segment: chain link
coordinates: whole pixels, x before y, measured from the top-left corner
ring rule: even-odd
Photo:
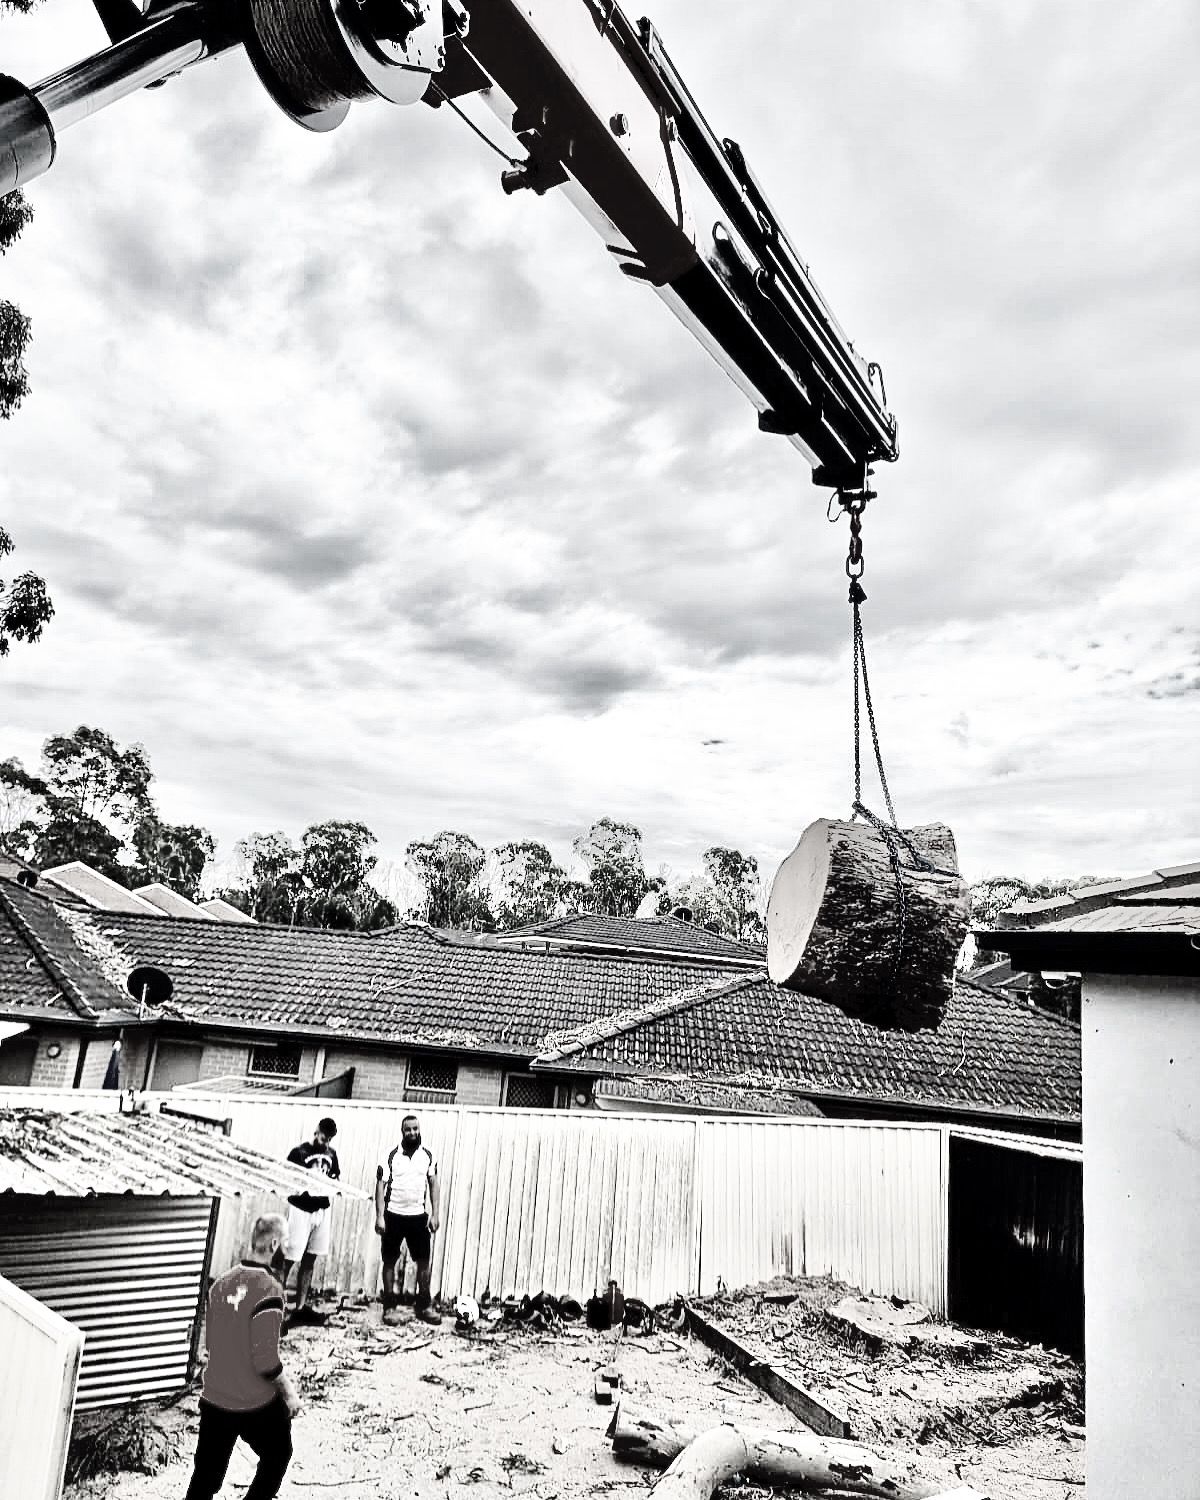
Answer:
[[[909,932],[909,909],[902,871],[904,864],[934,873],[945,874],[919,851],[899,826],[884,765],[870,687],[861,608],[867,597],[860,581],[865,570],[862,541],[862,516],[868,499],[874,496],[868,486],[869,470],[865,470],[862,491],[839,491],[835,498],[850,520],[850,541],[844,570],[850,581],[849,599],[852,609],[853,754],[854,774],[852,817],[867,820],[881,836],[887,848],[896,891],[897,920],[895,949],[889,978],[896,987],[903,971]],[[864,704],[877,774],[888,814],[887,822],[869,809],[862,800],[862,709]],[[908,859],[902,860],[902,850]]]

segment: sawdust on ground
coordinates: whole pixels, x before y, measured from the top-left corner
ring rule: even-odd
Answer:
[[[994,1333],[972,1330],[967,1339],[951,1325],[934,1321],[913,1324],[892,1344],[873,1349],[826,1319],[827,1310],[858,1290],[830,1278],[778,1279],[729,1295],[695,1302],[698,1310],[847,1417],[855,1440],[877,1448],[888,1447],[952,1467],[963,1483],[1001,1500],[1054,1500],[1081,1495],[1084,1477],[1083,1378],[1079,1364],[1065,1355]]]
[[[558,1334],[534,1332],[517,1324],[487,1324],[471,1338],[454,1334],[452,1316],[437,1330],[412,1320],[396,1328],[382,1327],[378,1306],[345,1309],[322,1328],[295,1328],[285,1343],[286,1360],[306,1404],[294,1427],[295,1454],[280,1497],[343,1500],[484,1500],[522,1495],[537,1500],[637,1496],[657,1475],[615,1461],[605,1432],[614,1408],[596,1403],[593,1376],[613,1359],[614,1336],[571,1325]],[[936,1371],[936,1403],[931,1372],[874,1360],[833,1340],[825,1351],[823,1372],[851,1412],[856,1438],[913,1459],[928,1477],[971,1484],[996,1500],[1053,1500],[1082,1494],[1082,1441],[1042,1418],[1003,1429],[999,1447],[956,1425],[946,1414],[977,1398],[983,1364]],[[656,1333],[644,1338],[629,1333],[618,1347],[616,1360],[628,1399],[692,1427],[728,1422],[775,1430],[798,1430],[803,1425],[690,1337]],[[66,1489],[67,1500],[176,1500],[186,1487],[198,1419],[195,1392],[155,1414],[162,1436],[156,1450],[177,1456],[155,1474],[122,1473],[88,1479]],[[707,1304],[706,1310],[748,1341],[754,1318],[804,1325],[806,1307],[815,1312],[846,1289],[827,1282],[795,1282],[803,1294],[782,1312],[752,1293]],[[252,1453],[237,1446],[222,1495],[242,1493],[255,1467]],[[729,1489],[730,1500],[763,1500],[771,1493],[749,1484]],[[1015,1378],[1007,1362],[995,1375],[995,1390]],[[919,1410],[938,1419],[921,1440]],[[903,1381],[925,1383],[923,1391],[903,1390]]]

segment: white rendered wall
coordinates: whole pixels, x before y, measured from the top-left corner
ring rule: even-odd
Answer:
[[[1156,1500],[1196,1500],[1200,1493],[1200,982],[1188,979],[1085,975],[1083,987],[1083,1101],[1088,1500],[1129,1500],[1130,1496],[1154,1494]]]

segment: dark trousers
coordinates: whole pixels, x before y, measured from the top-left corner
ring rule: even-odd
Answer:
[[[192,1478],[184,1500],[213,1500],[221,1488],[235,1444],[239,1437],[257,1454],[259,1461],[256,1473],[245,1495],[245,1500],[275,1500],[292,1456],[291,1419],[282,1398],[277,1397],[266,1406],[245,1412],[230,1411],[201,1400],[199,1433]]]

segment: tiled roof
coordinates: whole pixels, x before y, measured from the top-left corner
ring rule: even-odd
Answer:
[[[1140,877],[1084,887],[1048,901],[1020,904],[1001,914],[994,929],[975,931],[976,939],[986,947],[1010,953],[1015,967],[1033,970],[1060,968],[1112,973],[1150,973],[1195,976],[1200,970],[1200,863],[1160,869]]]
[[[408,924],[372,934],[89,911],[61,914],[41,895],[5,887],[7,894],[38,910],[44,925],[58,924],[59,947],[77,947],[81,934],[62,930],[66,919],[112,952],[122,977],[140,962],[164,968],[175,984],[168,1014],[188,1021],[305,1031],[333,1031],[340,1035],[417,1046],[444,1047],[534,1056],[548,1034],[659,999],[718,974],[713,966],[598,954],[532,952],[445,940],[422,925]]]
[[[20,856],[15,854],[4,846],[0,844],[0,879],[14,879],[21,873],[37,878],[39,872],[36,867]]]
[[[998,928],[1036,927],[1116,905],[1124,909],[1131,905],[1187,902],[1200,903],[1200,862],[1156,870],[1144,875],[1117,881],[1082,886],[1074,891],[1043,900],[1017,902],[999,917]]]
[[[605,1078],[597,1081],[594,1094],[602,1109],[606,1100],[720,1113],[823,1117],[822,1111],[810,1101],[786,1089],[768,1090],[709,1083],[690,1079],[663,1080],[640,1078]]]
[[[81,1198],[101,1194],[220,1197],[263,1192],[300,1192],[311,1186],[312,1178],[302,1169],[230,1140],[224,1133],[158,1113],[75,1112],[59,1113],[25,1107],[0,1109],[0,1195],[11,1193]],[[322,1177],[322,1193],[366,1198],[363,1191]]]
[[[1073,1118],[1079,1115],[1079,1028],[1001,995],[961,981],[938,1033],[886,1034],[847,1017],[833,1005],[775,987],[760,970],[575,949],[536,951],[447,940],[417,923],[368,934],[101,912],[56,905],[37,892],[0,881],[0,911],[25,949],[0,944],[0,1008],[21,1018],[55,994],[41,974],[52,977],[94,1024],[124,1008],[123,979],[137,963],[152,963],[169,973],[175,988],[167,1015],[197,1024],[314,1034],[332,1032],[346,1039],[540,1058],[544,1066],[775,1089],[782,1085],[808,1093],[942,1104],[965,1109]]]
[[[1077,1120],[1081,1109],[1080,1028],[997,992],[959,980],[937,1032],[887,1033],[848,1017],[834,1005],[775,986],[763,976],[719,982],[648,1021],[621,1021],[562,1039],[538,1059],[539,1065],[634,1077],[689,1078],[767,1088],[785,1086],[811,1093],[984,1112]]]
[[[705,958],[726,959],[762,964],[765,960],[765,950],[711,931],[700,925],[668,916],[641,918],[580,914],[553,919],[496,935],[497,942],[512,943],[541,939],[556,943],[701,956]]]
[[[116,961],[101,938],[85,929],[83,944],[75,930],[87,921],[77,909],[56,906],[44,896],[14,882],[0,880],[0,1007],[9,1012],[99,1023],[122,1022],[133,1017],[132,1003],[122,984],[127,970]]]
[[[1160,900],[1135,901],[1125,898],[1107,907],[1067,913],[1052,920],[1038,923],[1037,930],[1047,932],[1173,933],[1200,934],[1200,901],[1167,903]]]

